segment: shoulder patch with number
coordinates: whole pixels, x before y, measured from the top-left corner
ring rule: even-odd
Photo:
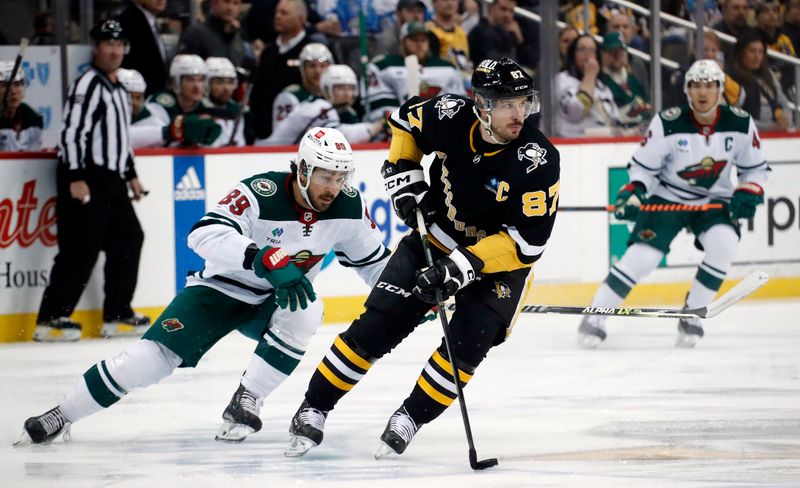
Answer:
[[[671,121],[676,120],[680,116],[682,112],[680,107],[671,107],[661,112],[660,115],[664,120]]]
[[[176,102],[174,97],[170,94],[165,92],[166,93],[161,93],[156,96],[156,102],[161,105],[165,107],[170,108],[174,106]]]
[[[729,107],[733,114],[743,118],[749,117],[749,113],[742,109],[738,107],[732,106]]]
[[[346,185],[342,187],[341,191],[347,196],[352,198],[357,196],[358,192],[357,191],[354,187],[347,185]]]
[[[254,180],[250,183],[251,188],[259,195],[265,197],[269,197],[273,195],[277,192],[277,187],[276,183],[269,179],[263,178],[259,178]]]

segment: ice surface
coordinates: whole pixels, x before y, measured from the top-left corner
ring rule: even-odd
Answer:
[[[674,349],[675,319],[610,319],[608,339],[595,351],[584,351],[576,345],[577,316],[523,315],[508,342],[492,350],[465,391],[479,458],[499,457],[500,466],[475,473],[468,466],[466,441],[457,405],[420,431],[403,456],[376,462],[372,457],[386,421],[409,391],[441,335],[438,321],[424,324],[390,355],[381,360],[328,417],[325,442],[301,459],[284,458],[289,420],[300,403],[311,373],[342,326],[322,326],[296,373],[267,399],[262,409],[263,429],[240,445],[213,441],[220,417],[256,344],[237,334],[225,339],[193,370],[180,370],[157,386],[132,393],[116,405],[72,426],[72,442],[57,441],[49,446],[11,447],[27,417],[54,407],[59,396],[94,362],[113,355],[130,345],[132,340],[88,340],[72,344],[0,344],[0,486],[107,487],[215,486],[468,487],[478,486],[683,487],[800,486],[800,301],[741,303],[706,323],[706,337],[692,350]]]

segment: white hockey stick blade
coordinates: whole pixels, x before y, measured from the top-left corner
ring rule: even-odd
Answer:
[[[412,54],[405,57],[404,62],[406,70],[407,94],[409,99],[420,94],[420,66],[419,61],[416,55]]]
[[[717,315],[742,299],[748,296],[767,283],[769,277],[764,271],[754,271],[747,276],[731,289],[707,306],[703,308],[695,310],[690,310],[687,312],[694,312],[702,318],[709,318]]]

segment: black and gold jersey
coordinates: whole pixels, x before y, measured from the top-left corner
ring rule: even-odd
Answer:
[[[434,154],[434,159],[429,169],[430,195],[437,211],[435,220],[428,229],[435,245],[450,250],[460,245],[466,247],[486,263],[481,272],[488,273],[512,270],[532,265],[542,254],[553,227],[558,205],[560,164],[558,151],[528,117],[518,138],[505,145],[490,144],[483,139],[480,132],[480,122],[473,111],[474,102],[467,98],[449,94],[425,100],[414,96],[393,113],[389,119],[393,134],[389,162],[405,159],[420,162],[424,154]]]

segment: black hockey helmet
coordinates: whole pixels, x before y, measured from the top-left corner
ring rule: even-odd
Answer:
[[[91,38],[96,42],[107,40],[118,40],[127,41],[128,39],[119,21],[112,19],[108,19],[102,21],[94,26],[91,30],[90,33]]]
[[[538,112],[538,92],[533,87],[533,80],[518,63],[507,57],[503,57],[501,60],[485,59],[475,68],[471,79],[475,102],[479,109],[489,110],[493,108],[495,100],[505,98],[528,97],[531,101],[531,112]]]

